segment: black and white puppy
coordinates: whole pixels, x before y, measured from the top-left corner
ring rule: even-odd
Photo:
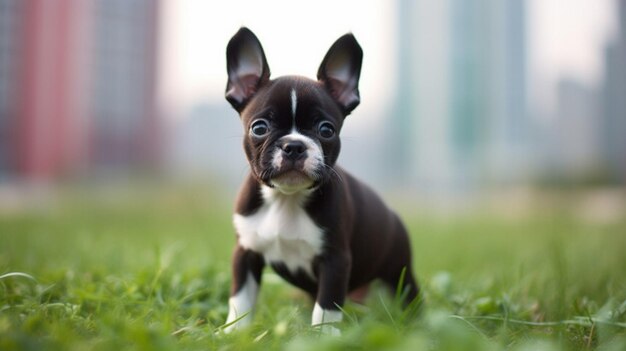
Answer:
[[[248,28],[241,28],[232,38],[227,47],[228,82],[225,97],[239,114],[245,131],[243,145],[251,170],[240,191],[236,204],[234,223],[237,234],[237,243],[232,260],[233,277],[227,324],[247,315],[229,326],[226,331],[249,324],[261,281],[262,270],[267,263],[284,279],[310,294],[315,300],[311,325],[321,325],[325,332],[338,333],[337,329],[327,324],[340,321],[343,317],[340,309],[348,293],[367,286],[372,280],[379,278],[393,289],[397,287],[402,271],[406,269],[404,283],[406,304],[418,296],[418,287],[411,270],[411,254],[408,235],[398,216],[390,210],[372,190],[335,164],[340,150],[339,134],[345,117],[360,103],[358,87],[363,53],[353,34],[345,34],[333,44],[321,63],[316,81],[297,76],[287,76],[270,80],[270,70],[260,42]]]

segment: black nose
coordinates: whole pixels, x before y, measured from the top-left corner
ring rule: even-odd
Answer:
[[[305,144],[301,141],[295,140],[297,141],[289,141],[283,144],[282,147],[283,157],[292,160],[298,160],[306,156],[306,148]]]

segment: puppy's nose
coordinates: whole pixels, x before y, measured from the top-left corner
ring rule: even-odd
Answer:
[[[283,153],[283,157],[292,160],[298,160],[306,156],[306,145],[301,141],[295,140],[293,141],[289,141],[283,144],[281,148]]]

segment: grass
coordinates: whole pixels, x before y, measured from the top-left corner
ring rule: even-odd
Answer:
[[[229,259],[234,240],[230,217],[230,197],[194,188],[164,188],[153,191],[141,188],[126,192],[103,190],[95,192],[65,190],[63,196],[45,206],[30,206],[28,210],[0,211],[0,350],[239,350],[243,349],[332,350],[626,350],[626,215],[611,221],[594,222],[584,219],[572,210],[570,198],[562,205],[538,206],[518,217],[477,210],[446,217],[406,206],[401,211],[413,236],[414,268],[423,287],[425,304],[419,317],[401,310],[393,297],[374,287],[365,305],[350,303],[345,306],[341,337],[324,336],[309,326],[312,302],[267,269],[252,327],[227,336],[219,331],[226,318],[230,276]]]

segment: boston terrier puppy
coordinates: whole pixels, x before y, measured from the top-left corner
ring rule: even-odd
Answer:
[[[340,332],[329,323],[342,321],[341,308],[349,292],[363,291],[371,281],[378,278],[395,291],[401,280],[406,305],[418,296],[418,287],[412,271],[409,238],[401,221],[372,190],[335,164],[340,150],[340,133],[344,120],[360,102],[358,87],[363,52],[352,33],[341,36],[331,47],[320,65],[316,81],[298,76],[285,76],[270,80],[270,70],[260,41],[248,28],[240,28],[227,45],[227,64],[228,80],[225,97],[239,114],[244,130],[243,146],[251,171],[242,186],[236,202],[234,224],[237,234],[237,241],[232,260],[232,282],[226,332],[249,324],[261,282],[262,270],[267,263],[285,280],[307,292],[315,301],[312,316],[312,325],[321,325],[322,331],[333,334]]]

